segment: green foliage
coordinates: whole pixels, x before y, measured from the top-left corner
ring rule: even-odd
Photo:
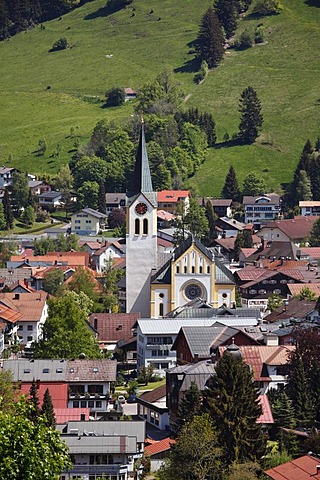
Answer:
[[[205,214],[208,221],[208,227],[209,227],[208,231],[208,235],[205,243],[209,246],[213,239],[217,238],[216,223],[216,222],[218,218],[214,211],[211,200],[208,200],[205,206]]]
[[[301,170],[298,175],[298,181],[296,193],[298,202],[299,201],[305,201],[312,200],[311,182],[309,177],[305,171]]]
[[[178,206],[176,214],[176,218],[175,225],[176,229],[174,235],[175,239],[175,243],[178,245],[184,241],[187,231],[196,237],[201,240],[201,238],[208,235],[209,225],[205,210],[204,208],[200,206],[196,198],[190,198],[189,208],[186,213],[183,205]]]
[[[29,195],[29,191],[28,180],[27,175],[24,173],[14,172],[12,175],[11,193],[13,200],[15,211],[18,212],[27,205]]]
[[[220,445],[224,452],[223,461],[228,465],[234,461],[240,463],[249,460],[253,460],[260,459],[265,452],[266,442],[264,435],[262,433],[261,425],[255,422],[262,412],[261,405],[257,402],[258,394],[253,381],[252,373],[247,365],[243,363],[241,359],[236,359],[230,353],[225,353],[219,360],[216,366],[215,373],[212,377],[204,396],[205,408],[212,418],[218,435]]]
[[[277,450],[277,451],[274,452],[266,456],[264,460],[264,466],[265,470],[273,468],[284,463],[286,463],[292,460],[292,457],[287,451],[283,450],[281,452]]]
[[[316,247],[320,246],[320,219],[317,219],[314,223],[310,233],[309,241],[309,245],[312,247]]]
[[[125,224],[126,218],[125,212],[121,209],[120,208],[116,208],[111,212],[110,213],[108,217],[108,222],[109,228],[113,229],[119,227],[120,227]]]
[[[80,188],[85,181],[96,182],[98,185],[101,181],[105,182],[107,174],[108,168],[106,162],[100,158],[94,156],[90,157],[84,156],[77,160],[75,164],[73,173],[74,175],[74,183],[76,189]]]
[[[185,392],[183,396],[180,400],[178,406],[177,417],[175,422],[171,424],[171,428],[174,432],[175,436],[179,434],[184,425],[192,421],[193,417],[201,415],[202,411],[201,394],[196,383],[193,382],[189,388]]]
[[[209,415],[205,414],[201,416],[194,416],[192,420],[184,425],[177,439],[175,444],[172,445],[168,461],[165,464],[160,470],[159,475],[159,480],[177,480],[192,479],[203,480],[208,479],[213,480],[220,477],[221,469],[221,452],[218,441],[217,434],[213,426]]]
[[[64,275],[62,271],[58,268],[56,268],[46,273],[43,282],[43,290],[47,292],[51,295],[55,295],[59,292],[60,288],[64,281]]]
[[[6,267],[6,264],[12,255],[18,252],[18,247],[17,243],[16,243],[12,241],[8,242],[0,242],[0,265],[2,268]]]
[[[12,408],[14,404],[13,404],[17,387],[13,381],[13,374],[11,370],[1,370],[0,373],[0,412],[4,411],[8,412]]]
[[[125,95],[124,88],[122,87],[114,87],[109,90],[106,93],[107,103],[106,101],[107,106],[120,106],[124,104],[125,100]]]
[[[138,381],[140,383],[144,383],[146,386],[151,380],[155,367],[151,364],[150,364],[146,367],[144,366],[140,368],[139,372]]]
[[[260,44],[264,42],[264,30],[262,26],[257,26],[254,32],[254,40],[255,44]]]
[[[223,26],[226,36],[228,39],[233,36],[235,32],[237,27],[238,11],[238,7],[239,3],[238,0],[217,0],[215,4],[215,11],[219,20],[220,24]]]
[[[257,196],[265,193],[267,189],[266,185],[263,179],[253,172],[249,172],[245,178],[243,184],[243,195],[246,195]]]
[[[241,232],[239,232],[235,240],[234,249],[234,259],[235,261],[239,261],[239,257],[242,247],[243,249],[245,244],[244,240],[243,233]]]
[[[234,167],[231,165],[229,169],[228,173],[225,179],[225,183],[221,193],[223,198],[230,199],[234,201],[238,201],[240,198],[240,191]]]
[[[55,427],[56,423],[53,404],[49,389],[47,388],[44,394],[42,407],[41,408],[41,413],[42,417],[44,417],[46,425],[53,428]]]
[[[47,145],[45,139],[40,139],[38,143],[38,152],[37,150],[38,155],[44,155],[47,149]]]
[[[85,181],[82,185],[78,190],[78,205],[79,209],[88,207],[97,210],[98,206],[99,192],[99,184],[95,181]]]
[[[224,55],[224,37],[222,28],[217,15],[212,8],[209,8],[203,16],[200,26],[200,28],[196,42],[196,49],[199,60],[201,61],[205,60],[207,63],[209,68],[217,67]]]
[[[71,234],[66,236],[63,234],[59,234],[56,239],[49,237],[45,238],[43,237],[39,239],[34,239],[34,253],[37,257],[37,255],[44,255],[49,252],[53,251],[64,252],[72,250],[76,251],[80,250],[78,242],[78,238],[76,234]]]
[[[271,311],[271,312],[282,305],[283,305],[283,300],[279,294],[273,294],[268,298],[268,302],[267,309]]]
[[[194,78],[195,82],[198,83],[199,83],[204,80],[207,75],[209,71],[209,68],[207,63],[204,59],[201,63],[200,70],[201,71],[197,72]]]
[[[40,402],[37,390],[37,384],[34,378],[33,380],[30,389],[29,397],[28,402],[31,407],[28,411],[28,417],[33,423],[37,424],[41,413],[40,408]]]
[[[87,314],[69,294],[60,298],[48,300],[49,309],[47,318],[43,328],[43,338],[35,344],[35,358],[63,358],[68,359],[77,358],[83,352],[87,358],[100,358],[100,353],[97,342],[87,324]]]
[[[4,209],[3,203],[1,203],[0,206],[0,230],[6,230],[7,228],[7,224]]]
[[[226,480],[257,480],[261,478],[261,468],[258,463],[250,462],[244,463],[233,463],[228,470],[228,472],[224,478]]]
[[[47,427],[44,420],[40,417],[37,423],[32,422],[28,417],[28,406],[20,401],[15,407],[14,413],[7,411],[0,411],[0,456],[2,461],[0,465],[0,477],[4,480],[42,480],[45,478],[52,480],[58,480],[63,470],[71,467],[68,450],[64,442],[60,441],[60,433],[54,429]]]
[[[278,14],[283,10],[283,7],[279,0],[257,0],[257,1],[252,11],[253,14],[259,16],[264,16]]]
[[[12,229],[13,227],[13,217],[10,199],[9,193],[7,188],[5,188],[4,191],[4,195],[2,203],[3,205],[4,212],[6,223],[6,229]]]
[[[69,45],[68,41],[66,37],[60,37],[58,40],[53,43],[52,47],[52,51],[55,51],[67,49],[69,46]]]
[[[308,287],[302,287],[302,288],[299,294],[298,294],[294,296],[300,300],[313,301],[314,301],[317,299],[317,295]]]
[[[291,356],[290,361],[288,378],[287,389],[288,394],[292,402],[295,416],[298,423],[303,426],[311,420],[314,415],[310,395],[307,379],[301,355],[298,352]]]
[[[242,91],[242,93],[239,102],[239,111],[241,115],[241,120],[239,126],[239,136],[241,140],[245,143],[253,143],[258,136],[262,126],[263,122],[263,117],[261,111],[261,103],[258,97],[256,91],[250,86]]]
[[[28,226],[32,225],[35,221],[36,217],[35,212],[32,206],[30,205],[26,207],[25,208],[20,217],[21,221],[26,225]]]
[[[244,50],[248,48],[251,48],[253,44],[253,40],[252,35],[248,30],[244,30],[240,36],[238,48]]]
[[[133,380],[128,383],[127,391],[128,395],[135,395],[137,392],[138,386],[138,382],[135,380]]]

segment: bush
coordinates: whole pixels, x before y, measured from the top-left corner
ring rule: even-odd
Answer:
[[[47,211],[41,208],[38,208],[36,212],[36,222],[40,222],[42,223],[48,221],[49,217],[49,215]]]
[[[281,4],[279,0],[258,0],[255,6],[254,7],[252,12],[254,15],[263,16],[278,14],[283,10],[283,6]]]
[[[264,39],[264,33],[262,28],[261,27],[257,27],[254,33],[254,42],[257,44],[263,43]]]
[[[69,47],[69,44],[66,38],[64,37],[62,37],[54,43],[52,47],[52,51],[54,51],[66,49]]]
[[[124,88],[120,87],[113,87],[113,88],[106,92],[107,102],[106,102],[108,106],[120,106],[124,104],[125,100],[125,95]]]
[[[250,33],[246,30],[240,36],[239,44],[238,48],[243,49],[247,49],[252,47],[253,43],[252,37]]]

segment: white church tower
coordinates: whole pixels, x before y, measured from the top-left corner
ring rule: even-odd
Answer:
[[[139,144],[137,152],[134,175],[132,182],[131,192],[127,192],[126,203],[126,307],[127,313],[134,312],[140,312],[142,317],[150,317],[150,287],[151,271],[157,267],[157,194],[153,190],[144,134],[144,126],[142,122],[141,128]]]

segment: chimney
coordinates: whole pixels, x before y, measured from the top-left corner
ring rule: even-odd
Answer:
[[[320,465],[316,465],[316,475],[319,475],[320,473]]]
[[[13,300],[19,300],[20,298],[20,294],[19,293],[15,293],[14,296]]]
[[[199,359],[199,355],[200,354],[196,353],[194,355],[194,363],[198,363]]]

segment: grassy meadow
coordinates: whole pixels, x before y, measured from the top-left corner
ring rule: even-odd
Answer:
[[[133,0],[134,11],[130,7],[108,16],[104,8],[107,0],[94,0],[62,17],[49,22],[0,43],[0,161],[33,173],[53,175],[62,163],[69,162],[76,137],[85,145],[98,119],[127,121],[133,113],[133,103],[128,102],[121,108],[104,108],[104,96],[107,89],[115,85],[137,89],[152,79],[168,65],[175,70],[177,79],[189,97],[186,105],[198,107],[212,112],[217,124],[218,141],[222,143],[225,132],[232,136],[238,129],[238,100],[242,90],[250,84],[256,89],[263,106],[264,121],[263,132],[255,144],[248,146],[218,147],[209,150],[208,159],[189,183],[202,194],[210,195],[219,194],[229,165],[234,164],[241,181],[250,169],[262,174],[270,187],[279,190],[281,184],[290,180],[301,150],[308,137],[313,143],[319,134],[320,114],[319,71],[320,11],[318,0],[312,0],[313,7],[301,0],[283,0],[284,9],[281,15],[256,19],[248,15],[240,20],[237,36],[246,28],[252,33],[258,24],[263,24],[265,40],[263,44],[244,51],[228,50],[222,64],[210,73],[204,82],[198,86],[193,83],[192,58],[190,42],[195,39],[202,14],[212,4],[212,0]],[[48,52],[59,37],[66,37],[72,48],[64,51]],[[38,141],[43,138],[47,141],[47,150],[44,156],[36,156]],[[51,156],[59,143],[62,150],[57,158]]]

